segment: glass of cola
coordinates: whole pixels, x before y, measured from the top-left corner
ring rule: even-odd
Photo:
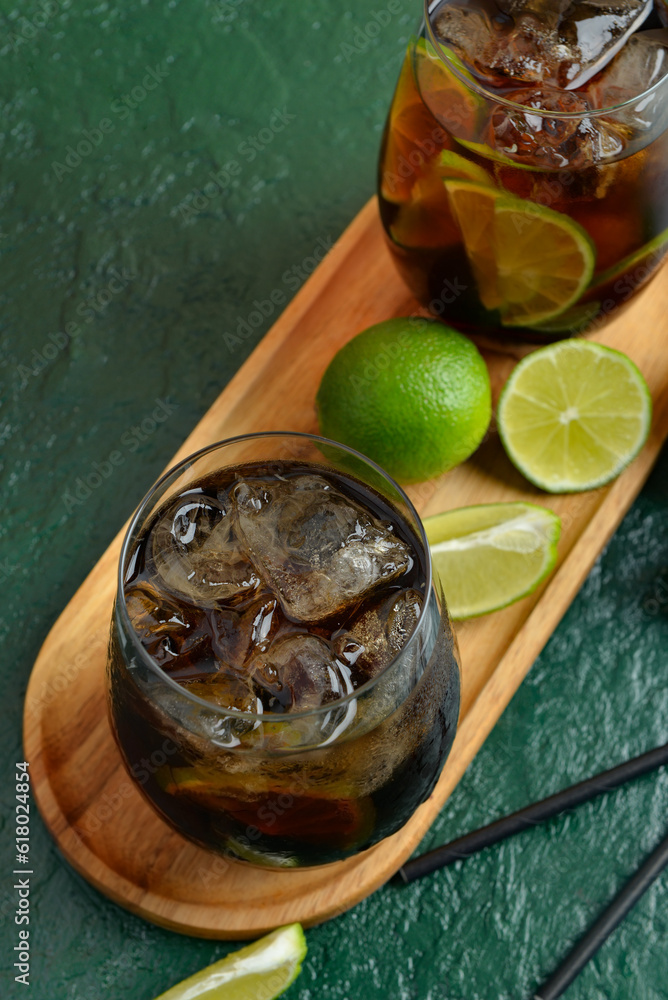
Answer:
[[[108,656],[108,691],[112,727],[126,767],[153,807],[180,833],[207,848],[239,860],[280,869],[331,863],[366,849],[399,829],[432,791],[453,742],[459,713],[459,671],[456,646],[444,602],[433,586],[429,549],[420,520],[408,497],[378,466],[344,446],[309,435],[268,433],[240,437],[211,446],[177,464],[146,496],[133,518],[122,549]]]

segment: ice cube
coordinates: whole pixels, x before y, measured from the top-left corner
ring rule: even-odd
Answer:
[[[201,698],[223,709],[256,713],[262,713],[262,706],[256,693],[252,687],[248,678],[244,678],[238,674],[221,670],[214,675],[191,682],[183,683],[184,688]]]
[[[615,123],[587,116],[591,108],[588,101],[580,94],[543,87],[539,89],[529,89],[508,93],[508,98],[523,108],[512,108],[506,105],[498,105],[492,116],[491,127],[493,135],[492,144],[496,150],[518,161],[549,169],[582,168],[619,156],[625,148],[625,136]],[[574,116],[569,118],[550,117],[550,112],[567,112]]]
[[[610,108],[628,101],[648,90],[668,73],[668,30],[662,29],[658,31],[640,32],[633,36],[615,58],[588,86],[588,92],[596,108]]]
[[[213,651],[221,667],[239,671],[250,657],[265,650],[274,636],[280,624],[280,614],[277,600],[273,595],[264,593],[239,611],[231,608],[215,609],[209,613],[212,636],[212,645]]]
[[[156,571],[156,581],[198,606],[211,607],[220,602],[234,603],[247,597],[257,590],[261,580],[235,539],[230,504],[202,495],[180,497],[162,516],[152,531],[151,554]]]
[[[423,603],[423,595],[415,589],[409,589],[392,593],[363,613],[348,630],[334,641],[334,648],[341,659],[351,659],[355,672],[363,674],[362,683],[383,670],[403,647],[419,620]]]
[[[327,641],[315,635],[302,633],[294,633],[273,642],[265,653],[261,653],[249,664],[249,674],[266,710],[277,713],[312,710],[341,698],[353,690],[349,668],[338,659]]]
[[[439,8],[433,22],[436,38],[481,76],[493,84],[509,79],[531,83],[548,83],[567,89],[579,88],[606,65],[650,14],[653,0],[499,0],[492,6],[477,0],[451,0]]]
[[[177,680],[204,675],[217,670],[211,646],[210,634],[204,613],[190,606],[185,606],[159,592],[149,584],[143,583],[127,588],[124,597],[131,623],[143,646],[158,664]]]
[[[383,582],[388,582],[402,575],[413,564],[409,547],[395,535],[391,525],[376,518],[366,509],[340,492],[324,476],[300,475],[285,481],[269,481],[262,484],[241,481],[234,489],[240,534],[257,569],[277,595],[286,614],[301,621],[317,621],[331,616],[356,602]]]

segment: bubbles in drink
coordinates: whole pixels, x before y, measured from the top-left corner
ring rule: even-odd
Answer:
[[[563,89],[575,89],[582,86],[605,66],[651,13],[652,0],[620,0],[603,3],[599,0],[482,0],[455,0],[442,5],[433,21],[436,37],[477,73],[493,85],[503,79],[528,83],[551,83]]]
[[[245,554],[235,543],[232,512],[229,502],[194,494],[181,497],[162,517],[153,530],[151,553],[156,573],[156,584],[184,597],[197,606],[211,607],[218,601],[232,601],[242,599],[256,591],[259,585],[259,578]]]
[[[359,504],[342,494],[324,477],[310,475],[294,476],[288,482],[256,483],[241,481],[232,492],[238,506],[239,531],[256,566],[278,597],[286,614],[302,620],[322,620],[344,610],[384,583],[389,582],[411,569],[412,557],[408,546],[397,537],[390,522],[382,522]]]

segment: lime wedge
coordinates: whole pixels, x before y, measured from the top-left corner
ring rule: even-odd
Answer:
[[[668,247],[668,229],[665,229],[640,249],[629,255],[617,264],[595,276],[591,285],[592,289],[598,290],[620,277],[633,268],[640,267],[658,267]],[[639,276],[637,283],[638,288],[643,281],[643,276]]]
[[[163,993],[155,1000],[271,1000],[283,993],[299,974],[307,949],[304,933],[300,924],[292,924],[275,931],[206,968]]]
[[[495,208],[497,201],[503,198],[502,192],[486,183],[482,184],[473,180],[463,179],[448,179],[444,181],[454,216],[459,226],[464,240],[466,252],[474,274],[478,288],[478,293],[485,308],[492,310],[499,308],[504,303],[499,291],[497,251],[495,229]]]
[[[536,505],[518,502],[488,504],[457,509],[425,519],[424,524],[430,546],[434,567],[440,579],[451,617],[459,620],[478,616],[504,607],[533,592],[552,570],[557,558],[556,547],[560,531],[560,520],[555,513]]]
[[[511,461],[526,478],[537,486],[550,492],[574,492],[596,488],[614,479],[638,453],[647,439],[651,422],[652,406],[649,390],[639,370],[626,355],[601,345],[582,340],[568,340],[542,348],[527,356],[516,366],[504,388],[498,405],[497,422],[502,442]]]

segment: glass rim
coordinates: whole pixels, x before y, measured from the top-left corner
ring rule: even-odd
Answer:
[[[173,690],[200,708],[229,719],[242,719],[253,723],[264,722],[288,724],[294,720],[326,714],[350,703],[374,688],[414,643],[427,620],[427,606],[431,598],[433,583],[432,559],[424,525],[413,503],[400,485],[378,464],[358,451],[331,439],[304,432],[268,431],[244,434],[218,441],[187,456],[166,470],[144,495],[130,521],[122,543],[117,576],[117,594],[114,614],[120,616],[124,630],[144,664]],[[374,469],[397,491],[418,526],[416,534],[424,549],[426,565],[425,598],[418,618],[405,644],[378,674],[347,695],[313,709],[284,713],[256,713],[218,706],[190,692],[170,676],[145,649],[131,623],[125,602],[124,589],[125,566],[131,542],[135,542],[134,531],[152,498],[176,474],[180,474],[202,457],[221,448],[259,438],[297,438],[337,448]]]
[[[424,0],[424,19],[430,40],[440,58],[454,75],[470,90],[490,101],[517,111],[529,112],[535,115],[565,120],[579,120],[596,118],[618,112],[646,99],[661,87],[668,85],[668,71],[650,87],[638,94],[620,103],[602,108],[595,108],[580,112],[558,111],[536,108],[513,101],[487,88],[480,82],[464,75],[461,70],[447,55],[445,50],[436,37],[431,22],[431,15],[444,0]],[[565,92],[577,94],[577,90]]]

